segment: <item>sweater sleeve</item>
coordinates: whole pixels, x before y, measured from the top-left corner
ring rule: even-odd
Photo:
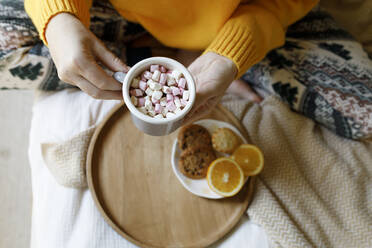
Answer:
[[[24,0],[25,10],[32,20],[37,29],[42,40],[46,45],[45,32],[46,28],[51,18],[59,13],[63,12],[70,13],[77,17],[86,27],[90,27],[89,26],[90,17],[89,10],[92,4],[92,0]]]
[[[284,44],[285,38],[285,32],[287,27],[307,14],[318,2],[318,0],[255,0],[246,4],[242,4],[238,7],[230,18],[221,28],[217,35],[209,46],[205,52],[213,52],[229,58],[235,63],[238,69],[237,79],[248,70],[248,68],[262,60],[269,51]]]

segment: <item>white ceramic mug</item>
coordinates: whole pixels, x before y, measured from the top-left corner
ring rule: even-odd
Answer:
[[[133,122],[137,128],[147,134],[155,136],[163,136],[171,133],[181,126],[184,118],[191,109],[195,101],[196,92],[194,79],[189,71],[180,63],[172,59],[164,57],[152,57],[147,59],[146,59],[139,62],[132,67],[125,76],[122,89],[122,92],[125,103],[131,114]],[[149,68],[153,64],[158,64],[172,70],[178,70],[183,74],[187,82],[187,86],[190,93],[189,99],[187,105],[182,110],[174,116],[169,118],[158,119],[144,114],[135,107],[131,101],[129,93],[131,83],[133,79]]]

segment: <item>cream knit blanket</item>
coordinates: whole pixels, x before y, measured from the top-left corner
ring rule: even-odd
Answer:
[[[362,248],[372,247],[372,142],[367,141],[363,143],[344,139],[337,136],[306,118],[293,112],[283,103],[274,97],[268,97],[259,105],[226,96],[223,101],[224,106],[234,113],[242,122],[250,135],[250,142],[260,147],[265,155],[265,167],[263,171],[258,177],[255,197],[247,212],[250,218],[265,229],[274,247],[355,247]],[[60,184],[72,187],[83,187],[85,183],[84,170],[86,148],[93,131],[89,130],[72,138],[64,143],[42,145],[43,157],[51,172],[57,179]],[[70,177],[60,175],[66,171],[77,172]],[[74,158],[68,157],[72,153]]]

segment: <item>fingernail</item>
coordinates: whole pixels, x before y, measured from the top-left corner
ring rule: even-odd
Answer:
[[[124,72],[115,72],[113,75],[114,79],[119,82],[122,83],[124,83],[124,80],[126,76],[126,73]]]

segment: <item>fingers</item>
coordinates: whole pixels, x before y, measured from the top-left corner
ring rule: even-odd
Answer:
[[[76,85],[77,86],[83,91],[92,97],[96,99],[118,100],[122,100],[122,95],[121,91],[115,91],[103,90],[98,88],[92,84],[87,80],[84,78],[80,76],[76,76],[73,78]]]
[[[110,51],[99,41],[98,41],[94,43],[93,48],[93,52],[94,54],[106,67],[115,72],[120,71],[128,72],[130,68],[126,65],[116,56]]]
[[[80,74],[92,84],[98,88],[102,90],[117,91],[121,90],[122,86],[121,84],[117,82],[114,78],[108,75],[96,62],[92,56],[86,56],[80,59],[79,70]]]

